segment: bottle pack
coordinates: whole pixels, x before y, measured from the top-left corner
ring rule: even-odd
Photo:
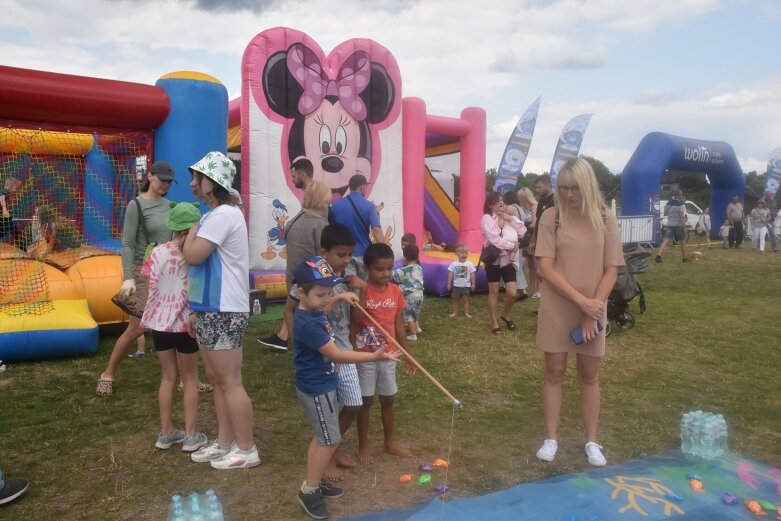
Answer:
[[[714,459],[728,452],[728,430],[726,422],[722,415],[697,410],[688,412],[683,414],[680,425],[681,447],[681,452],[706,459]]]
[[[223,507],[213,490],[209,489],[204,494],[200,494],[193,492],[185,498],[180,495],[176,495],[172,496],[168,511],[168,521],[224,521]]]

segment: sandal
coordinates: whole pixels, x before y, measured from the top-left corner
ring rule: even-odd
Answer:
[[[113,381],[111,380],[99,379],[97,383],[96,391],[96,395],[100,397],[108,396],[113,393]]]
[[[509,319],[505,319],[505,318],[500,316],[500,319],[505,323],[509,330],[515,330],[517,327],[513,320]]]
[[[503,332],[501,328],[499,327],[492,329],[492,333],[497,334],[502,334]]]
[[[213,387],[212,384],[206,383],[199,380],[198,383],[198,390],[200,393],[204,393],[213,391]],[[177,388],[179,392],[183,392],[184,388],[182,383],[178,384]]]

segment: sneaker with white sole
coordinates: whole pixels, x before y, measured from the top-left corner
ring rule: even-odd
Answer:
[[[326,507],[321,490],[319,488],[310,493],[305,493],[300,489],[298,493],[297,500],[304,510],[311,518],[320,520],[329,518],[330,514]]]
[[[261,461],[255,444],[249,451],[244,451],[240,449],[234,444],[233,448],[226,454],[222,458],[213,460],[210,463],[212,468],[222,470],[227,470],[249,468],[260,465]]]
[[[407,340],[413,341],[417,341],[417,335],[407,335]]]
[[[224,457],[234,446],[233,442],[228,448],[222,448],[216,440],[213,443],[196,451],[191,454],[191,461],[198,463],[204,463]]]
[[[182,445],[182,452],[194,452],[206,446],[208,442],[207,436],[200,432],[196,432],[194,436],[185,436]]]
[[[536,456],[539,460],[549,462],[553,461],[557,452],[558,447],[557,440],[551,439],[545,439],[541,448],[537,451]]]
[[[29,482],[25,479],[19,478],[7,479],[9,478],[4,478],[2,470],[0,468],[0,505],[12,502],[24,494],[28,488]]]
[[[185,437],[185,433],[181,430],[174,428],[171,433],[166,435],[162,433],[160,433],[156,442],[155,447],[162,450],[169,449],[172,445],[183,442]]]
[[[333,498],[337,498],[341,497],[344,493],[343,489],[334,485],[330,482],[326,480],[322,479],[319,485],[320,490],[323,497]]]
[[[585,452],[587,456],[589,464],[593,466],[599,467],[603,467],[607,464],[606,459],[602,453],[602,446],[601,446],[594,442],[588,442],[585,446]]]
[[[272,334],[271,336],[267,337],[258,337],[257,340],[258,342],[271,348],[280,351],[288,351],[288,340],[283,339],[276,334]]]

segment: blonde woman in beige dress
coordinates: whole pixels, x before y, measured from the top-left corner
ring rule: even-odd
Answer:
[[[585,430],[585,451],[590,465],[605,466],[606,460],[597,441],[597,428],[600,409],[599,368],[605,352],[605,333],[597,327],[606,325],[606,300],[616,281],[618,267],[624,264],[618,227],[614,215],[607,210],[601,198],[594,173],[589,163],[580,157],[566,163],[560,171],[556,188],[557,207],[546,210],[540,217],[535,255],[539,264],[542,281],[542,293],[538,320],[537,345],[544,353],[544,374],[543,403],[546,438],[537,453],[539,460],[553,461],[558,447],[558,430],[563,385],[569,353],[575,353],[577,373],[580,383],[582,416]],[[570,336],[570,331],[579,327],[584,342],[577,346]]]

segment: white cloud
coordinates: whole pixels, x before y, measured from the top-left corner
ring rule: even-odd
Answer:
[[[771,76],[763,70],[729,83],[730,74],[723,74],[716,84],[702,81],[681,87],[667,87],[663,77],[657,84],[620,88],[624,79],[608,68],[616,49],[627,35],[651,31],[665,24],[684,28],[691,20],[728,4],[723,0],[502,0],[478,3],[456,0],[341,2],[318,0],[263,3],[265,10],[246,10],[248,0],[230,1],[240,11],[196,9],[195,0],[135,1],[83,0],[78,7],[38,0],[0,0],[0,10],[3,14],[0,58],[5,65],[148,83],[173,70],[196,70],[218,77],[234,95],[240,92],[241,57],[248,42],[264,29],[282,25],[305,31],[327,51],[349,38],[368,37],[387,47],[397,59],[402,73],[403,95],[424,98],[430,113],[456,117],[466,105],[484,106],[488,114],[487,167],[496,166],[518,115],[538,94],[544,95],[535,135],[524,171],[548,171],[560,129],[575,114],[594,113],[580,152],[599,158],[614,172],[621,171],[643,135],[654,130],[703,139],[724,140],[733,145],[745,170],[756,170],[770,150],[781,145],[781,97],[781,75]],[[580,83],[587,76],[615,88],[587,95],[580,92]],[[569,87],[552,96],[545,94],[550,85],[536,79],[541,76]],[[779,18],[778,6],[764,0],[766,16]],[[620,72],[631,77],[632,69]]]

